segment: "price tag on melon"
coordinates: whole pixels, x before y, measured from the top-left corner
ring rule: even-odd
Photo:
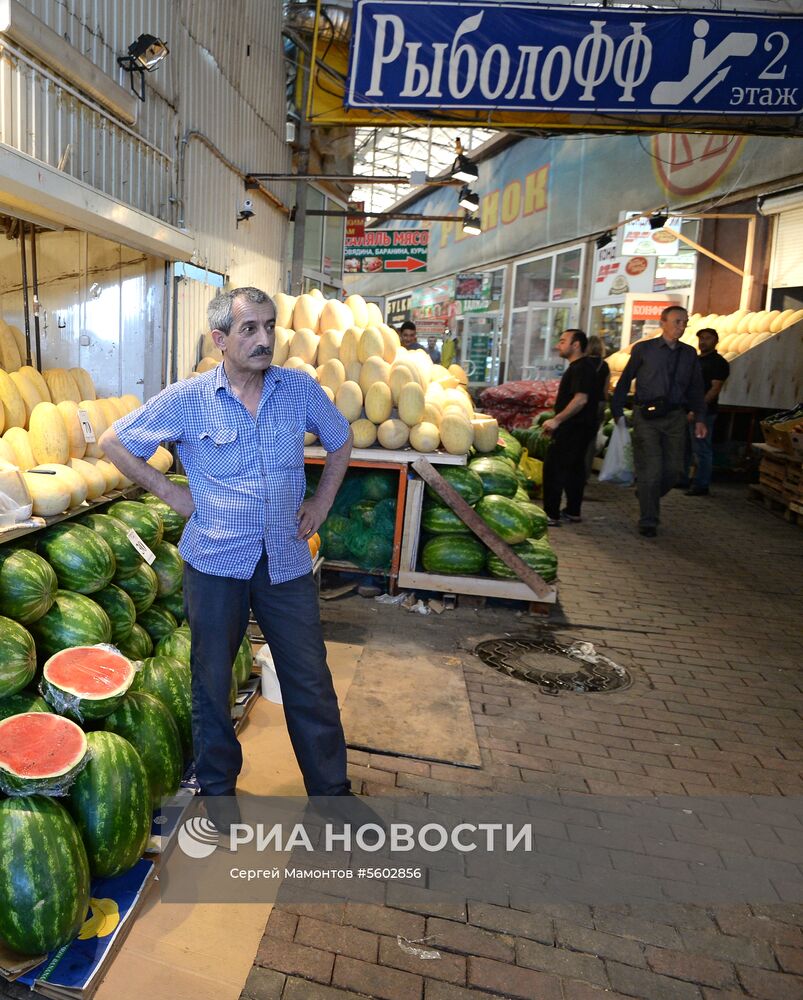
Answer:
[[[88,413],[85,409],[79,408],[77,412],[84,439],[86,443],[95,443],[96,439]]]
[[[155,555],[134,529],[127,531],[127,537],[133,546],[150,566],[155,560]]]

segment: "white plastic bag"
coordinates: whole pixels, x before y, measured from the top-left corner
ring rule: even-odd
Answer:
[[[624,417],[620,417],[615,424],[599,475],[599,481],[623,485],[631,485],[634,479],[634,473],[632,447],[630,436]]]
[[[282,697],[280,685],[270,649],[266,642],[258,651],[255,658],[257,664],[261,669],[262,678],[261,689],[262,697],[276,704],[282,704]]]

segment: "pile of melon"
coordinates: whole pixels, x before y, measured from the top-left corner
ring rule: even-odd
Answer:
[[[400,345],[397,333],[384,323],[379,307],[354,294],[344,301],[324,299],[318,289],[295,298],[279,292],[273,297],[278,310],[273,365],[303,371],[317,381],[351,425],[356,448],[368,448],[377,443],[389,451],[408,448],[428,454],[440,448],[451,454],[466,454],[472,446],[480,453],[496,449],[499,425],[493,417],[476,412],[467,389],[467,374],[458,364],[446,368],[433,362],[424,350],[409,351]],[[211,354],[203,357],[195,372],[209,371],[220,359]],[[306,443],[313,444],[314,436],[308,435]]]
[[[0,320],[0,357],[4,364],[0,371],[0,459],[21,471],[33,502],[33,514],[41,516],[52,516],[104,495],[109,491],[133,485],[112,463],[106,461],[98,442],[102,433],[115,421],[140,406],[141,402],[133,395],[98,399],[91,375],[83,368],[38,370],[21,364],[25,349],[20,333]],[[160,447],[148,462],[166,473],[172,464],[172,454]],[[91,427],[95,442],[87,442],[79,415],[80,409]]]
[[[803,320],[803,309],[794,309],[751,312],[741,309],[729,314],[712,314],[704,315],[696,313],[691,316],[681,341],[698,349],[697,331],[706,328],[714,328],[719,336],[717,351],[729,362],[777,334]],[[627,364],[633,344],[614,353],[606,359],[611,372],[614,385]],[[661,331],[657,331],[651,336],[658,336]]]

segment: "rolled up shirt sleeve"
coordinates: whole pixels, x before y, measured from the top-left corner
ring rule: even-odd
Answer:
[[[113,428],[121,444],[132,454],[140,458],[149,459],[161,442],[176,442],[181,440],[183,435],[183,426],[182,383],[175,383],[162,391],[138,409],[114,422]]]
[[[306,430],[316,435],[327,452],[333,452],[342,447],[348,439],[349,431],[349,423],[331,401],[318,383],[313,380],[309,380],[306,405]]]

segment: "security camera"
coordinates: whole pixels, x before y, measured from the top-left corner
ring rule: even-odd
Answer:
[[[253,217],[255,213],[253,202],[251,199],[245,199],[242,204],[239,211],[238,216],[238,221],[244,221]]]

